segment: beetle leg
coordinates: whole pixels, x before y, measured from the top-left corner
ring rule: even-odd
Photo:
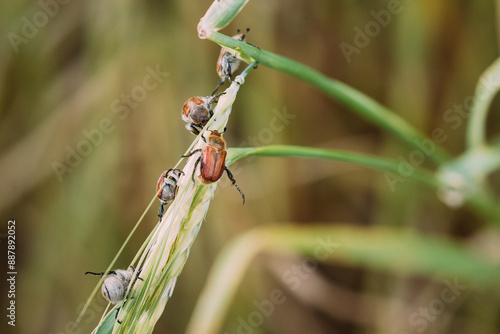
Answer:
[[[198,128],[197,128],[195,123],[191,123],[190,126],[191,132],[196,135],[198,135],[200,132]]]
[[[225,82],[226,78],[224,77],[225,78],[221,78],[221,79],[217,85],[216,89],[212,92],[211,96],[213,96],[224,82]]]
[[[212,95],[210,104],[212,104],[216,98],[217,98],[222,95],[226,94],[226,92],[224,91],[214,96]]]
[[[198,135],[200,133],[200,129],[204,128],[199,124],[193,123],[191,123],[190,128],[191,128],[191,132],[196,135]]]
[[[181,157],[189,157],[198,152],[201,152],[202,150],[203,149],[199,149],[195,150],[186,155],[181,155]]]
[[[201,160],[201,156],[196,160],[193,170],[192,174],[192,178],[193,186],[195,182],[194,178],[196,170],[197,167]]]
[[[258,49],[261,50],[260,47],[257,46],[253,44],[246,42],[245,43]],[[254,68],[255,68],[258,66],[256,65]]]
[[[196,127],[197,132],[199,135],[200,131],[204,128],[204,125],[201,123],[192,123],[194,127]],[[212,114],[213,116],[213,113]]]
[[[136,277],[137,279],[144,280],[140,277],[139,276],[142,271],[142,268],[138,269]],[[134,272],[135,272],[135,268],[134,266],[130,266]]]
[[[164,204],[162,203],[160,207],[158,216],[161,222],[163,214],[164,210]]]
[[[183,170],[177,168],[173,168],[170,170],[175,170],[179,172],[183,175],[185,175],[183,171]]]
[[[119,324],[123,323],[119,320],[118,320],[117,316],[118,318],[118,314],[121,307],[117,307],[119,308],[116,308],[115,319]]]
[[[245,202],[245,198],[244,194],[241,190],[236,183],[235,179],[234,179],[233,175],[227,167],[224,167],[227,173],[228,177],[232,182],[232,186],[233,184],[237,189],[241,195],[243,200],[243,205]]]

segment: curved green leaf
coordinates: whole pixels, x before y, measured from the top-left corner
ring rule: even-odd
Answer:
[[[257,148],[229,148],[228,153],[227,164],[229,165],[235,161],[246,156],[253,155],[275,157],[290,157],[317,158],[349,162],[370,168],[395,174],[401,176],[400,168],[400,164],[395,161],[363,154],[343,151],[284,145],[271,145]],[[500,212],[497,208],[496,200],[483,191],[478,191],[464,197],[463,202],[486,219],[491,224],[500,229]],[[437,190],[442,193],[444,189],[448,189],[450,185],[443,176],[442,170],[438,177],[433,173],[413,165],[414,171],[406,177],[422,183]]]
[[[244,42],[242,42],[217,32],[215,32],[207,39],[211,40],[224,47],[230,48],[245,54],[260,64],[294,76],[311,84],[350,108],[369,121],[390,133],[407,145],[408,147],[420,150],[419,143],[430,140],[424,135],[399,116],[373,99],[353,88],[339,81],[329,78],[307,66],[282,56],[263,50]],[[448,160],[449,156],[442,148],[436,145],[436,149],[428,158],[438,165],[444,161]]]
[[[496,287],[500,276],[500,269],[494,264],[472,253],[464,247],[449,239],[425,236],[407,231],[383,227],[357,227],[344,225],[320,225],[304,227],[287,225],[260,227],[244,234],[237,238],[222,250],[215,262],[188,326],[187,334],[206,334],[221,333],[220,328],[247,270],[253,258],[261,252],[282,253],[294,252],[312,258],[319,262],[361,267],[373,270],[388,272],[399,276],[418,275],[435,277],[437,274],[444,279],[450,280],[468,288],[471,284],[476,288],[485,286]]]
[[[253,148],[229,148],[228,153],[227,164],[230,165],[235,161],[246,156],[253,155],[279,157],[291,157],[314,158],[327,159],[331,160],[349,162],[377,170],[400,174],[399,170],[400,166],[399,162],[383,158],[363,154],[337,150],[323,149],[307,147],[287,145],[272,145],[268,146]],[[432,173],[420,168],[415,167],[415,172],[407,176],[434,188],[438,189],[439,185]]]

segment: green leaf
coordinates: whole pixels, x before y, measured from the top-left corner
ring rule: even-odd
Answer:
[[[230,165],[235,161],[246,156],[253,155],[275,157],[290,157],[315,158],[349,162],[370,168],[395,174],[401,177],[399,162],[383,158],[357,153],[334,150],[296,146],[280,145],[273,145],[255,148],[228,148],[227,164]],[[454,178],[450,181],[446,176],[453,175],[459,175],[461,178],[461,174],[444,172],[440,170],[439,177],[428,171],[419,167],[413,166],[414,170],[407,178],[422,183],[439,191],[440,198],[447,204],[451,206],[456,206],[446,197],[451,195],[452,201],[454,196],[461,196],[461,189],[454,186],[453,182]],[[489,223],[500,229],[500,212],[497,208],[496,200],[488,193],[478,186],[476,191],[465,193],[460,201],[459,206],[464,203],[486,219]],[[483,171],[488,171],[495,167],[499,161],[496,155],[498,153],[493,152],[482,157],[480,165]],[[445,165],[445,167],[450,166],[447,170],[467,170],[470,162],[477,166],[478,164],[473,160],[467,160],[465,167],[458,167],[455,165]]]
[[[239,51],[264,66],[289,74],[309,83],[323,91],[329,96],[337,100],[353,110],[364,118],[377,126],[393,135],[411,148],[420,150],[420,143],[432,141],[396,114],[373,99],[353,88],[337,80],[331,79],[307,66],[282,56],[266,51],[244,42],[239,41],[219,33],[214,32],[208,39],[224,47],[233,49]],[[450,155],[434,142],[435,150],[428,158],[438,165],[448,159]]]
[[[113,330],[113,328],[116,322],[116,309],[114,309],[110,312],[109,312],[105,319],[102,323],[98,328],[96,332],[96,334],[111,334]]]
[[[466,248],[449,239],[426,236],[408,231],[384,227],[357,227],[337,224],[300,227],[292,225],[278,226],[268,226],[255,229],[242,235],[225,247],[217,258],[196,306],[188,327],[187,334],[203,334],[221,333],[220,327],[245,276],[245,272],[257,254],[264,252],[289,254],[291,252],[301,254],[317,261],[365,268],[372,270],[386,272],[399,276],[419,275],[424,276],[434,276],[438,274],[440,278],[458,282],[468,287],[473,284],[475,288],[486,286],[496,287],[500,276],[500,269],[494,264],[472,253]]]
[[[230,165],[235,161],[246,156],[253,155],[275,157],[291,157],[312,158],[327,159],[331,160],[349,162],[377,170],[393,173],[399,175],[399,162],[383,158],[363,154],[337,150],[323,149],[307,147],[287,145],[272,145],[255,148],[228,148],[227,164]],[[433,174],[421,168],[415,167],[415,171],[407,178],[412,178],[427,185],[439,189],[439,182],[434,178]]]

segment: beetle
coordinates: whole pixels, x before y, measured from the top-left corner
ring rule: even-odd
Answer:
[[[194,150],[187,155],[183,155],[180,157],[189,157],[197,153],[201,153],[200,157],[196,160],[191,177],[194,185],[195,180],[194,177],[198,166],[200,163],[200,174],[198,177],[199,182],[205,185],[217,182],[221,177],[225,170],[228,176],[228,177],[241,195],[243,200],[243,205],[245,202],[245,198],[244,194],[238,186],[232,174],[225,164],[226,154],[227,156],[226,145],[221,133],[216,130],[211,130],[207,140],[202,134],[202,138],[206,145],[201,149]]]
[[[107,276],[104,280],[101,290],[103,296],[106,300],[112,304],[116,304],[122,301],[126,298],[126,292],[129,285],[131,284],[133,285],[137,279],[144,280],[138,276],[143,270],[139,269],[134,279],[133,277],[135,270],[134,266],[130,266],[128,270],[124,270],[120,269],[107,272],[102,272],[98,273],[94,272],[86,272],[85,275],[90,274],[98,276]],[[118,307],[115,319],[117,318],[120,307]],[[117,321],[121,323],[118,319]]]
[[[161,221],[163,214],[164,210],[164,206],[168,204],[174,200],[178,189],[177,184],[181,175],[185,174],[182,170],[175,168],[171,168],[161,174],[158,180],[157,187],[157,195],[161,203],[158,216]]]
[[[213,110],[212,112],[211,105],[216,101],[214,100],[225,92],[214,96],[213,93],[211,96],[205,97],[198,96],[188,99],[185,103],[182,110],[182,120],[188,123],[185,127],[194,134],[198,135],[203,128],[207,123],[213,115]]]
[[[219,55],[217,62],[216,69],[217,73],[221,79],[218,84],[212,95],[214,95],[222,84],[226,81],[226,79],[232,80],[232,76],[239,66],[242,61],[239,59],[226,49],[222,48]],[[239,29],[237,30],[237,34],[231,37],[240,41],[245,41],[246,35],[251,29],[247,28],[245,33],[241,33]]]

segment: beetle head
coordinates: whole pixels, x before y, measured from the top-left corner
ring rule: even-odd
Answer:
[[[216,130],[211,130],[211,134],[208,137],[207,141],[208,145],[221,150],[225,150],[226,148],[226,144],[223,138],[222,139],[222,134]]]

